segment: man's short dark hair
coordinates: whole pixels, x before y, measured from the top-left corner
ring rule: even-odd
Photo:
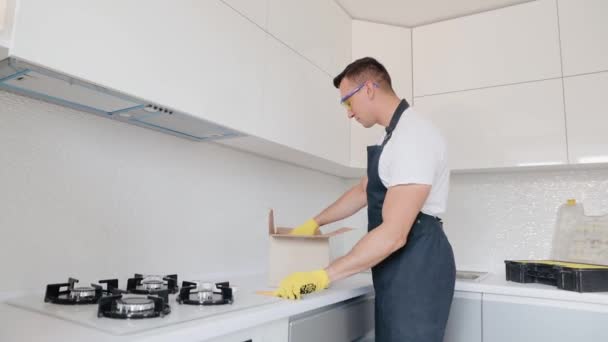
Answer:
[[[374,58],[370,57],[366,57],[355,60],[351,63],[338,75],[333,79],[333,83],[336,88],[339,88],[340,83],[345,77],[358,83],[370,80],[380,83],[380,87],[390,89],[392,92],[392,85],[390,76],[384,66]]]

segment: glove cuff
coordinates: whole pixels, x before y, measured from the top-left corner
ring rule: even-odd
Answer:
[[[325,289],[329,287],[330,282],[328,274],[324,269],[319,269],[321,270],[313,271],[314,276],[317,278],[322,289]]]
[[[318,229],[320,227],[318,223],[313,219],[315,218],[312,218],[305,222],[306,226],[314,227],[314,230]]]
[[[305,223],[298,227],[293,230],[292,230],[291,234],[294,235],[314,235],[315,232],[319,227],[318,223],[313,219],[312,218],[308,220]]]

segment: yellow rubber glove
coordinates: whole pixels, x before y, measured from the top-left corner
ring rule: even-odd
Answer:
[[[302,295],[320,291],[328,287],[330,282],[327,272],[324,269],[308,272],[299,272],[293,273],[282,280],[278,289],[272,293],[273,295],[287,299],[300,299]]]
[[[315,235],[315,233],[319,227],[318,223],[313,219],[311,218],[304,223],[294,229],[289,233],[292,235],[300,235],[304,236],[309,235]]]

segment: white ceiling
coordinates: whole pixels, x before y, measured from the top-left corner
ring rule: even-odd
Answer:
[[[352,18],[380,23],[409,27],[413,27],[444,20],[468,15],[531,1],[532,0],[335,0]]]

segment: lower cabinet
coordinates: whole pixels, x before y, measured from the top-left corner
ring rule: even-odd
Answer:
[[[348,342],[360,340],[367,336],[371,335],[374,328],[374,297],[370,296],[363,296],[299,315],[290,318],[289,327],[289,342]]]
[[[482,342],[482,293],[455,291],[443,342]]]
[[[229,335],[209,340],[209,342],[284,342],[288,340],[288,319],[283,319],[258,326],[233,333]]]
[[[541,341],[562,342],[593,342],[608,341],[608,305],[594,304],[500,295],[484,294],[483,299],[483,341],[500,342],[537,342]]]

